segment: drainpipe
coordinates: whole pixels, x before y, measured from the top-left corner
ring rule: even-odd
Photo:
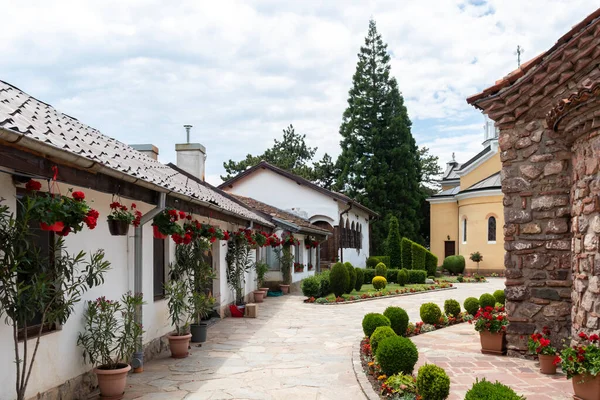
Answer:
[[[349,203],[349,207],[341,213],[340,212],[339,221],[341,222],[343,215],[346,214],[352,209],[353,205],[352,203]],[[341,234],[339,240],[340,258],[342,264],[343,262],[343,251]],[[341,227],[341,229],[344,229],[344,227]]]
[[[134,293],[143,293],[143,240],[142,229],[144,225],[150,221],[166,207],[166,192],[160,192],[157,206],[142,216],[139,226],[135,228],[134,245]],[[133,355],[131,363],[135,373],[143,372],[143,344],[141,336],[136,344],[136,350]],[[137,306],[135,312],[135,323],[143,324],[143,315],[142,306]]]

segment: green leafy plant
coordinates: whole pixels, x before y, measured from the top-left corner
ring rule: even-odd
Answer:
[[[397,269],[401,268],[402,264],[401,243],[401,237],[399,231],[399,227],[398,220],[395,216],[391,216],[389,220],[389,228],[387,240],[387,254],[390,258],[390,262],[386,265],[393,269]]]
[[[417,391],[416,380],[412,375],[400,373],[391,376],[386,379],[385,385],[390,388],[395,395],[400,396],[406,395],[411,397],[406,398],[414,399]],[[404,400],[402,397],[398,398]]]
[[[346,288],[345,293],[350,294],[354,289],[356,282],[357,277],[354,266],[349,262],[347,262],[343,264],[347,268],[349,278],[348,281]]]
[[[456,279],[457,279],[457,282],[461,283],[465,280],[464,279],[463,275],[459,274]]]
[[[368,313],[363,317],[362,324],[363,331],[366,337],[370,337],[373,333],[377,327],[384,326],[391,326],[390,320],[382,314],[376,313]]]
[[[372,286],[373,284],[374,289],[379,290],[384,289],[387,285],[387,281],[385,277],[381,276],[375,276],[372,281]]]
[[[508,321],[504,307],[494,308],[489,306],[484,308],[480,308],[469,323],[472,323],[478,332],[487,331],[492,333],[505,332],[508,325]]]
[[[426,270],[426,256],[427,250],[422,246],[418,244],[413,242],[411,243],[412,265],[412,269],[419,270]]]
[[[180,212],[172,208],[167,207],[154,217],[152,225],[156,227],[159,232],[164,235],[172,235],[174,234],[183,235],[185,234],[184,230],[182,226],[178,224],[180,217]]]
[[[379,343],[375,357],[381,368],[384,373],[389,376],[399,373],[411,374],[418,359],[418,350],[412,341],[407,338],[399,336],[395,336],[386,338]]]
[[[256,277],[257,285],[259,288],[264,286],[265,281],[265,277],[269,270],[269,265],[263,262],[256,262],[254,266],[255,271],[256,273]]]
[[[492,307],[494,307],[496,300],[494,296],[488,293],[485,293],[480,296],[479,300],[479,304],[481,308]]]
[[[550,334],[550,330],[548,327],[544,327],[541,333],[537,332],[531,335],[528,340],[528,349],[530,354],[537,355],[556,355],[556,348],[551,345]]]
[[[377,265],[375,268],[375,275],[377,276],[386,277],[387,272],[387,268],[385,264],[380,262]]]
[[[413,266],[412,257],[412,244],[413,242],[407,238],[403,237],[401,241],[402,259],[402,268],[409,270],[411,270]]]
[[[248,242],[242,238],[235,236],[228,241],[228,250],[225,258],[227,266],[226,272],[227,282],[234,293],[236,305],[242,305],[244,302],[244,291],[246,275],[251,269],[253,266],[253,261],[251,255],[252,248]],[[282,260],[286,256],[281,256]],[[283,252],[285,255],[285,246]],[[282,264],[282,272],[283,270],[283,262]],[[285,281],[285,275],[284,276],[284,283]]]
[[[326,296],[331,293],[330,286],[330,271],[324,271],[320,273],[317,276],[320,281],[320,285],[321,289],[320,295],[321,297]]]
[[[187,280],[182,279],[180,280],[172,280],[165,285],[165,295],[167,299],[167,304],[172,325],[175,329],[175,336],[182,336],[189,333],[189,325],[191,310],[188,293],[189,287]]]
[[[143,333],[142,324],[135,322],[135,309],[144,305],[142,293],[134,295],[130,292],[123,295],[120,301],[107,300],[104,296],[92,301],[88,301],[85,315],[84,332],[79,333],[77,342],[84,350],[83,354],[84,360],[102,369],[113,369],[122,368],[128,363],[135,350],[137,342]]]
[[[471,315],[475,315],[479,309],[480,308],[479,301],[477,298],[473,297],[469,297],[464,301],[463,306],[467,312]]]
[[[412,284],[424,284],[426,280],[426,271],[422,270],[408,270],[408,282]]]
[[[408,314],[403,308],[394,306],[388,306],[384,312],[383,315],[389,319],[391,324],[391,327],[397,335],[402,336],[406,336],[406,331],[408,326],[409,320]]]
[[[356,275],[356,279],[354,289],[359,293],[362,288],[362,286],[364,282],[364,274],[363,269],[359,268],[355,268],[354,270]]]
[[[592,376],[597,376],[600,372],[600,359],[599,334],[588,335],[581,331],[578,336],[580,340],[584,344],[578,344],[571,347],[565,347],[555,359],[555,365],[559,364],[563,372],[565,372],[569,379],[577,375],[583,375],[588,374]]]
[[[405,286],[405,285],[408,281],[408,270],[404,269],[402,269],[398,271],[397,278],[397,283],[401,286]]]
[[[444,369],[433,364],[425,364],[419,368],[417,376],[417,391],[422,398],[429,400],[444,400],[449,396],[450,388],[450,380]]]
[[[423,303],[420,308],[420,315],[421,319],[424,323],[433,325],[439,323],[440,318],[442,315],[440,308],[434,303]]]
[[[388,337],[397,336],[397,335],[391,327],[387,326],[378,326],[370,337],[370,343],[372,352],[376,352],[378,344],[383,340]]]
[[[501,304],[504,305],[505,303],[505,291],[501,289],[494,291],[493,295],[495,299],[496,302]]]
[[[517,395],[511,388],[498,382],[492,383],[483,378],[481,381],[476,377],[476,381],[466,394],[464,400],[525,400],[525,397]]]
[[[319,297],[321,294],[321,280],[316,276],[312,276],[304,279],[301,284],[301,289],[304,296],[309,297]]]
[[[460,303],[457,301],[453,299],[449,299],[444,302],[444,312],[448,317],[448,315],[457,316],[460,314],[461,310]]]
[[[436,275],[438,260],[437,256],[436,256],[432,253],[430,251],[426,251],[425,268],[427,270],[427,274],[435,277]]]
[[[470,254],[470,260],[477,263],[477,275],[479,272],[479,264],[483,259],[483,257],[481,253],[479,252],[475,252]]]
[[[447,270],[451,273],[455,275],[463,273],[465,268],[465,260],[463,256],[459,255],[449,256],[444,259],[443,265],[443,269]]]
[[[346,291],[350,279],[349,275],[348,270],[342,263],[335,263],[332,267],[329,275],[330,281],[330,288],[336,297],[342,296]]]

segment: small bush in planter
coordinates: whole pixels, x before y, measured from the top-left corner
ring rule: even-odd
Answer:
[[[525,400],[525,397],[517,395],[511,388],[498,382],[492,383],[483,378],[480,382],[477,378],[470,390],[466,393],[464,400]]]
[[[479,299],[479,302],[480,308],[493,307],[495,306],[496,300],[492,294],[486,293],[487,294],[482,294]]]
[[[400,307],[391,306],[386,308],[383,315],[389,319],[391,324],[391,327],[397,335],[401,336],[405,336],[409,321],[409,317],[405,310]]]
[[[463,306],[467,312],[471,315],[475,315],[479,309],[480,305],[479,306],[479,301],[477,298],[473,297],[469,297],[464,301]]]
[[[408,270],[408,282],[412,284],[424,284],[426,280],[427,274],[427,272],[423,270]]]
[[[373,333],[377,327],[384,326],[391,326],[390,320],[382,314],[376,313],[368,313],[363,317],[362,326],[365,336],[370,337]]]
[[[376,359],[384,373],[388,376],[400,373],[411,374],[418,359],[418,350],[412,341],[407,338],[399,336],[393,336],[385,339],[378,344],[376,355]]]
[[[461,310],[460,303],[457,301],[453,299],[449,299],[444,302],[444,311],[445,315],[450,315],[457,316],[460,314]]]
[[[344,265],[348,271],[349,278],[347,284],[345,293],[350,294],[354,289],[357,277],[354,266],[349,262],[345,262]]]
[[[496,302],[501,304],[504,305],[505,303],[505,294],[504,290],[499,289],[499,290],[494,291],[493,295],[495,299]]]
[[[440,318],[442,315],[440,308],[434,303],[423,303],[420,308],[420,315],[421,319],[424,323],[433,325],[439,323]]]
[[[375,268],[375,275],[377,276],[386,277],[387,272],[387,268],[385,264],[383,263],[379,263]]]
[[[384,289],[387,285],[387,279],[382,276],[375,276],[372,281],[372,286],[373,284],[374,289],[379,290]]]
[[[432,400],[444,400],[449,396],[450,388],[450,379],[443,369],[433,364],[426,364],[419,368],[417,378],[417,390],[419,394],[423,399]]]
[[[398,271],[397,279],[397,283],[401,286],[405,286],[405,285],[408,281],[408,270],[404,269],[402,269]]]
[[[350,277],[349,276],[348,270],[343,264],[338,262],[339,263],[334,264],[331,270],[329,278],[330,278],[330,289],[336,297],[342,296],[346,291]]]
[[[321,284],[320,279],[316,276],[313,276],[306,278],[302,281],[301,288],[303,295],[307,297],[319,297],[321,293]]]
[[[363,269],[359,268],[355,268],[354,270],[356,275],[356,279],[354,288],[358,293],[362,288],[362,286],[364,282],[364,276]]]
[[[388,326],[381,326],[376,328],[372,335],[370,337],[370,343],[372,352],[375,353],[380,342],[388,337],[397,336],[393,329]]]

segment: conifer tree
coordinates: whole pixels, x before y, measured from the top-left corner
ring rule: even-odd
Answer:
[[[398,221],[396,217],[392,216],[389,223],[389,231],[387,239],[387,254],[390,258],[390,268],[394,269],[398,269],[402,268],[401,241],[401,237],[400,237]]]
[[[349,92],[348,107],[345,111],[340,129],[342,151],[337,163],[339,173],[336,188],[343,191],[364,205],[378,212],[382,217],[373,223],[371,237],[371,254],[378,254],[385,239],[387,228],[385,222],[388,216],[394,216],[399,220],[400,235],[420,242],[420,221],[419,212],[421,205],[420,179],[421,175],[418,149],[411,133],[411,123],[396,81],[390,74],[390,57],[380,35],[377,31],[375,22],[371,19],[364,46],[360,49],[356,71],[353,77],[353,85]]]

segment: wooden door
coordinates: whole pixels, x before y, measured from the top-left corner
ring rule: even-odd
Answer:
[[[321,263],[331,263],[335,258],[336,254],[337,256],[338,230],[336,226],[335,230],[328,222],[322,221],[318,221],[313,224],[321,228],[326,229],[333,233],[329,238],[320,244],[320,259]]]
[[[456,250],[455,249],[455,241],[445,241],[445,255],[444,257],[455,255]]]

